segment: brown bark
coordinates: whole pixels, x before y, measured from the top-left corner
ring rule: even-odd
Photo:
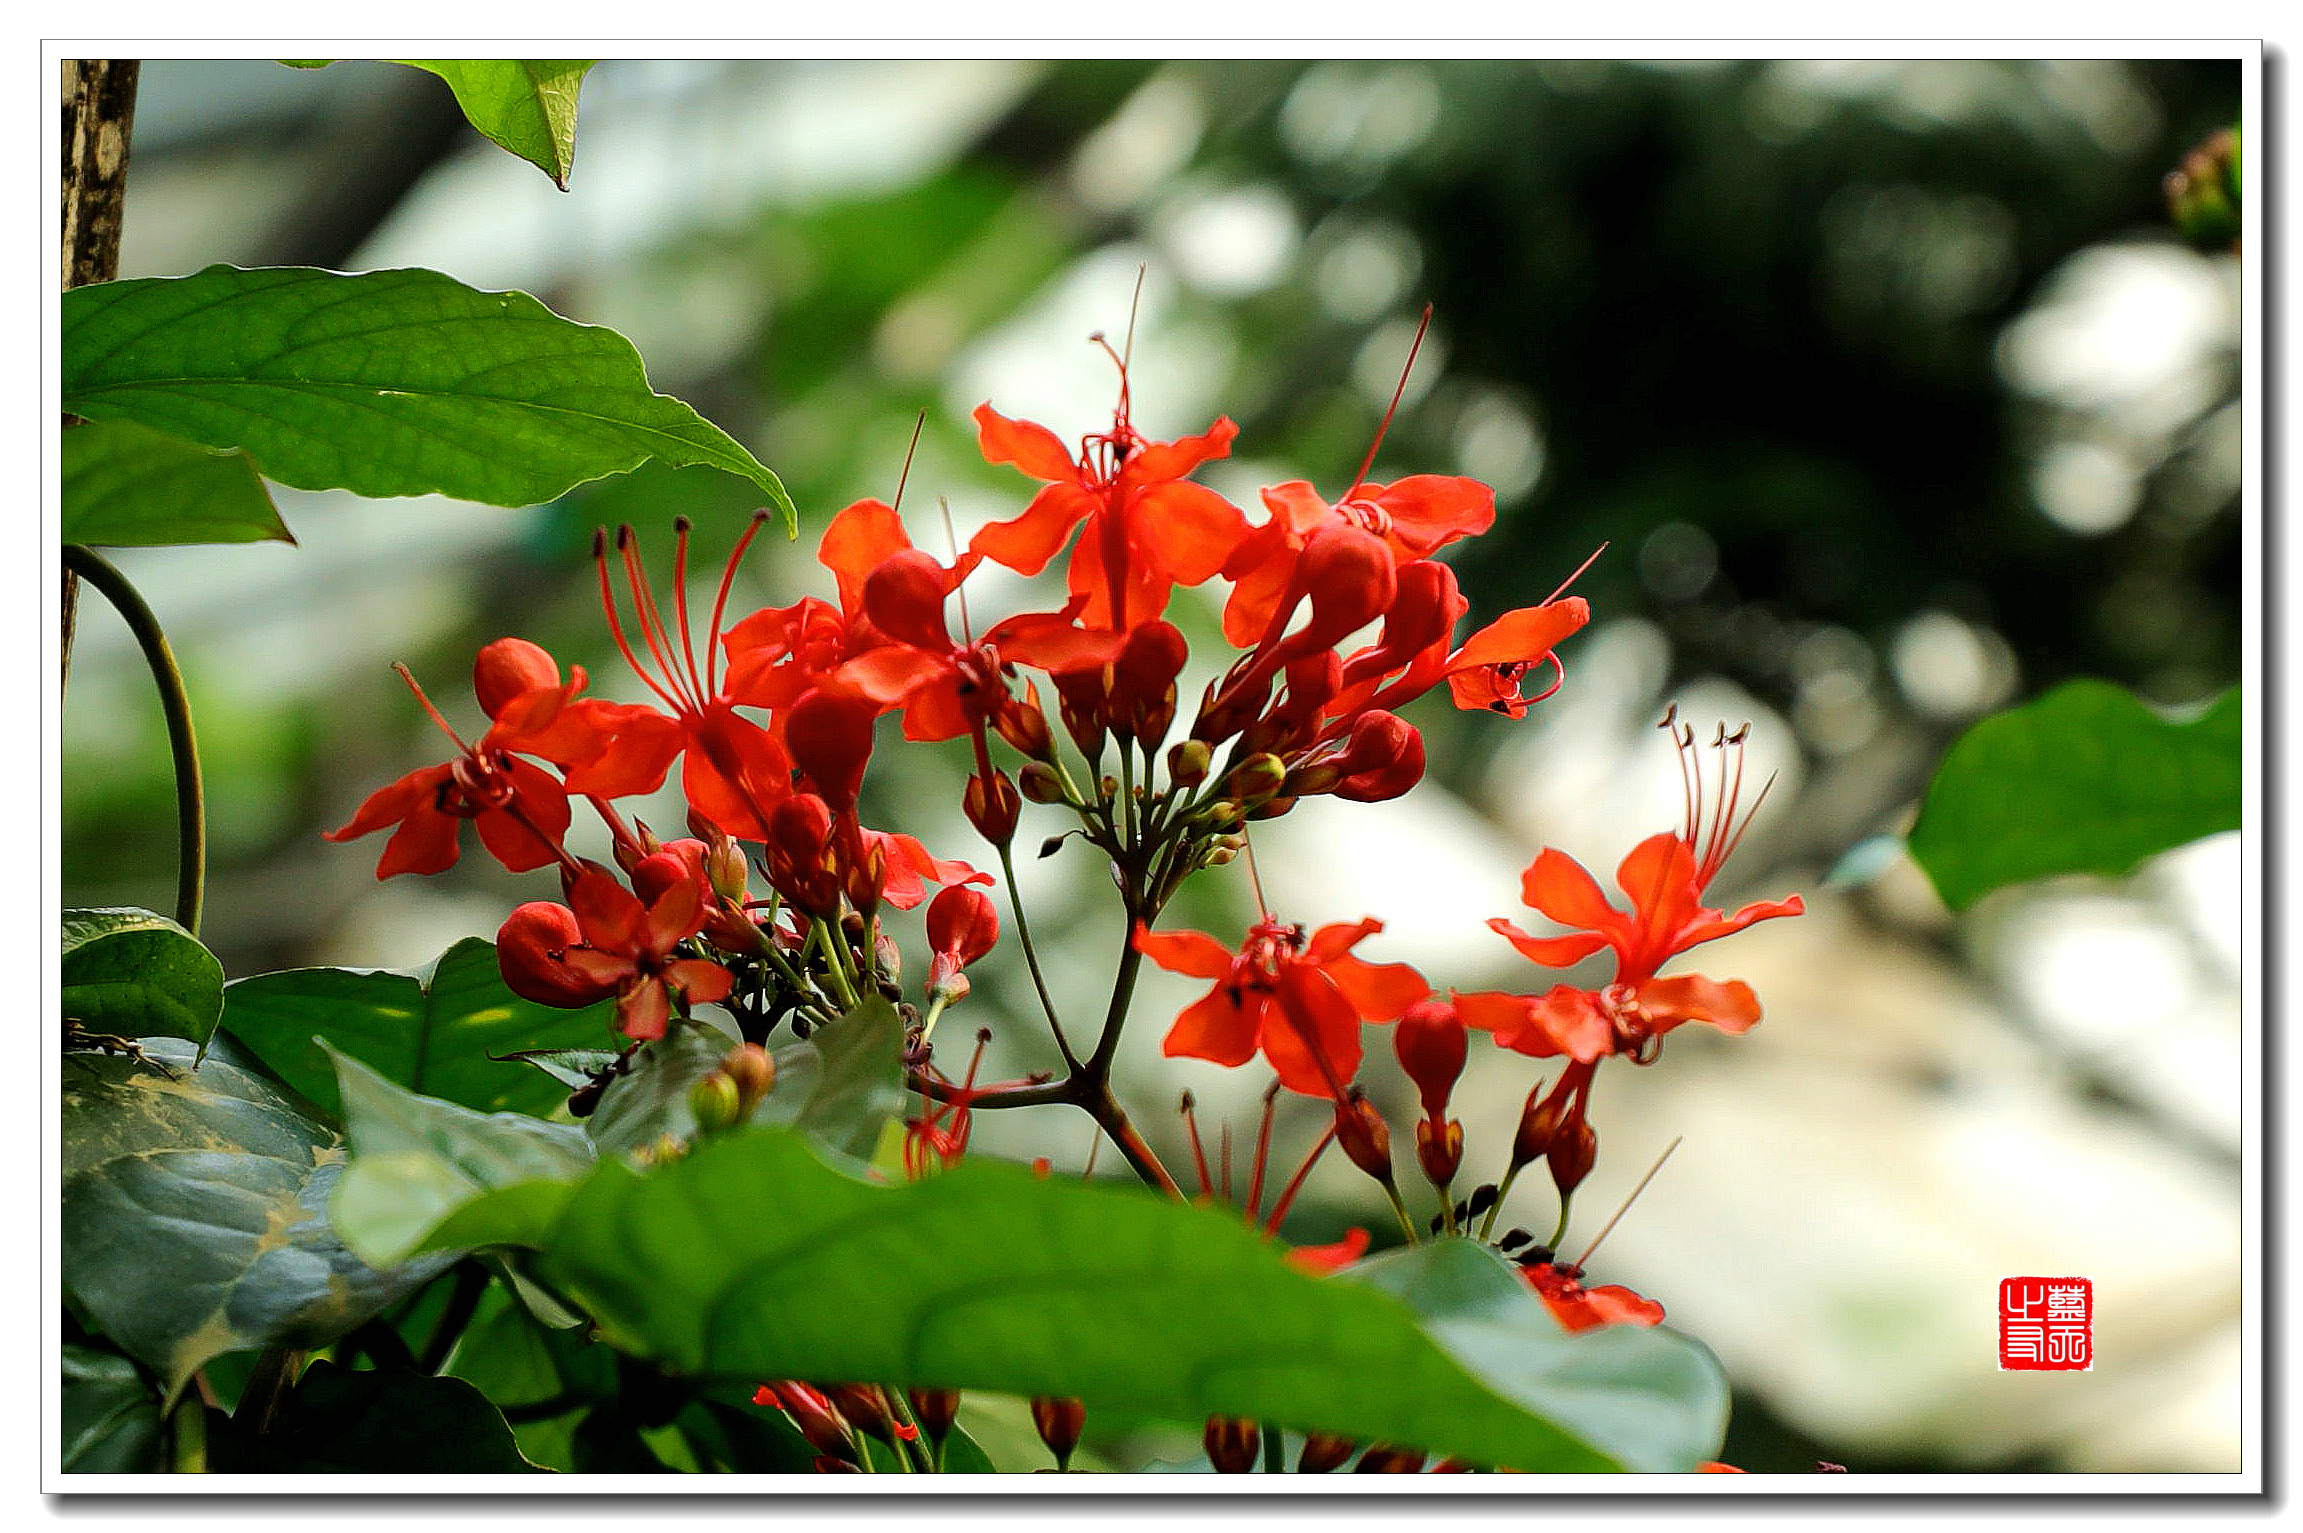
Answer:
[[[61,284],[64,289],[112,279],[116,275],[135,99],[140,71],[138,60],[63,60],[62,72]],[[67,685],[77,613],[78,576],[67,569],[62,575],[60,618],[62,673]]]

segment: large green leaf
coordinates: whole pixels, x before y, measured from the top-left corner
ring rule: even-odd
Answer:
[[[126,421],[88,421],[62,434],[61,539],[66,544],[124,546],[276,540],[293,542],[251,460],[241,451],[218,452]]]
[[[1235,1217],[1124,1187],[1042,1178],[1017,1165],[972,1161],[908,1186],[877,1185],[829,1165],[800,1135],[759,1127],[702,1143],[686,1158],[644,1174],[612,1160],[569,1189],[548,1232],[538,1233],[532,1204],[512,1210],[505,1229],[540,1248],[536,1269],[619,1346],[696,1378],[857,1380],[1080,1397],[1091,1406],[1191,1423],[1221,1413],[1459,1454],[1475,1462],[1533,1470],[1689,1470],[1715,1452],[1725,1422],[1725,1384],[1707,1352],[1668,1331],[1637,1329],[1568,1336],[1539,1302],[1507,1299],[1508,1267],[1481,1251],[1438,1245],[1369,1282],[1308,1277]],[[475,1244],[511,1190],[469,1203],[429,1244]],[[1427,1304],[1429,1322],[1376,1281]]]
[[[121,907],[64,911],[62,915],[61,1003],[63,1016],[81,1024],[87,1031],[124,1037],[173,1036],[204,1043],[214,1031],[223,1006],[224,976],[220,961],[176,922],[142,909]]]
[[[154,1370],[171,1391],[212,1356],[269,1345],[316,1347],[339,1336],[443,1270],[438,1259],[414,1262],[387,1274],[365,1266],[336,1236],[325,1211],[344,1163],[331,1135],[221,1040],[196,1072],[189,1040],[148,1037],[143,1046],[167,1071],[135,1059],[71,1055],[63,1062],[61,1259],[64,1284],[108,1339]]]
[[[224,992],[226,1029],[294,1087],[331,1112],[341,1110],[335,1067],[316,1036],[408,1089],[485,1112],[514,1111],[543,1116],[565,1101],[569,1091],[542,1072],[500,1056],[536,1048],[571,1050],[593,1048],[613,1037],[613,1003],[569,1012],[522,999],[503,983],[494,945],[476,937],[459,942],[426,970],[407,971],[322,968],[278,971],[233,982]]]
[[[2235,688],[2197,718],[2181,723],[2159,716],[2125,690],[2099,680],[2068,681],[2034,702],[1980,722],[1951,748],[1909,838],[1910,849],[1952,909],[1966,909],[1985,894],[2012,883],[2059,873],[2124,874],[2150,856],[2241,825],[2243,758],[2241,696]]]
[[[496,505],[523,506],[551,500],[581,482],[629,470],[649,460],[718,467],[756,482],[796,531],[797,513],[778,478],[741,446],[681,401],[651,392],[638,352],[615,331],[565,320],[525,293],[484,293],[422,268],[349,275],[308,268],[243,269],[217,265],[189,277],[122,280],[74,288],[62,298],[63,409],[95,420],[128,420],[217,449],[245,449],[269,478],[306,489],[340,488],[379,498],[437,493]]]
[[[450,86],[467,120],[478,131],[512,153],[544,170],[562,190],[566,190],[574,156],[578,100],[584,77],[597,61],[583,60],[393,60],[438,75]],[[338,60],[283,60],[293,68],[322,68]]]

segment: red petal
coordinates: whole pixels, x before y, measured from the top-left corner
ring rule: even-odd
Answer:
[[[430,874],[446,871],[459,861],[462,820],[426,802],[409,811],[399,830],[389,840],[376,873],[380,881],[403,873]]]
[[[1242,1066],[1255,1056],[1258,1036],[1258,1015],[1264,1008],[1264,997],[1256,997],[1252,1009],[1231,1002],[1230,987],[1221,986],[1179,1015],[1162,1048],[1165,1056],[1199,1058],[1230,1067]]]
[[[399,824],[421,805],[430,803],[436,796],[438,787],[450,777],[452,769],[448,764],[421,768],[374,792],[362,805],[350,823],[325,835],[327,840],[342,842],[365,836],[388,825]]]
[[[1569,967],[1609,945],[1605,936],[1586,933],[1547,938],[1532,937],[1506,918],[1492,918],[1487,923],[1490,929],[1506,937],[1520,953],[1536,963],[1549,967]]]
[[[1053,432],[1035,423],[1007,418],[985,403],[974,412],[983,453],[990,463],[1011,463],[1036,478],[1053,482],[1078,479],[1079,469],[1068,448]]]
[[[1336,1082],[1348,1086],[1356,1076],[1364,1055],[1361,1018],[1339,988],[1320,971],[1300,962],[1287,964],[1280,975],[1274,1004],[1266,1011],[1262,1033],[1263,1050],[1285,1087],[1303,1094],[1334,1099]]]
[[[1513,610],[1473,635],[1450,660],[1450,671],[1485,665],[1535,662],[1590,621],[1590,606],[1582,597],[1569,597],[1543,606]]]
[[[1204,435],[1182,438],[1172,443],[1149,442],[1128,460],[1122,471],[1122,482],[1131,486],[1146,486],[1157,482],[1179,479],[1203,463],[1229,455],[1231,442],[1238,436],[1239,426],[1228,418],[1220,418]]]
[[[686,733],[679,721],[640,705],[631,705],[630,711],[617,723],[611,740],[600,753],[568,772],[567,791],[610,799],[652,792],[661,787],[673,762],[686,745]]]
[[[1477,480],[1456,476],[1414,475],[1377,490],[1369,497],[1392,518],[1394,536],[1417,554],[1425,554],[1456,539],[1485,532],[1492,527],[1497,513],[1494,489]]]
[[[1250,530],[1242,511],[1213,491],[1196,484],[1178,482],[1147,489],[1130,505],[1130,527],[1141,530],[1140,546],[1146,546],[1160,568],[1177,583],[1199,585],[1221,570]]]
[[[1626,917],[1614,908],[1592,876],[1572,858],[1556,850],[1546,848],[1523,875],[1523,902],[1561,924],[1610,936],[1629,931]]]
[[[1073,482],[1060,482],[1045,487],[1018,518],[982,527],[970,541],[969,551],[1027,576],[1040,573],[1068,541],[1074,528],[1096,511],[1101,502]]]
[[[1652,980],[1639,988],[1639,1002],[1652,1020],[1656,1033],[1666,1032],[1686,1021],[1709,1022],[1732,1034],[1742,1034],[1761,1021],[1761,1008],[1751,987],[1742,981],[1717,982],[1697,974]]]
[[[1220,941],[1204,933],[1190,930],[1154,932],[1139,923],[1133,938],[1135,948],[1165,970],[1203,979],[1220,979],[1228,977],[1238,960]]]
[[[686,1002],[692,1005],[722,1001],[734,991],[734,975],[718,963],[702,959],[686,959],[671,964],[662,971],[662,978],[667,984],[679,988]]]
[[[913,547],[895,509],[876,499],[865,499],[845,508],[826,530],[819,547],[819,561],[837,576],[842,610],[852,613],[859,610],[864,584],[873,570],[893,555]]]
[[[646,910],[641,901],[604,868],[590,865],[575,881],[568,898],[588,945],[614,957],[629,959],[638,954]]]

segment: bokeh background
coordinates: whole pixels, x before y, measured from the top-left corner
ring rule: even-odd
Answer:
[[[478,287],[516,287],[635,340],[658,388],[692,401],[781,473],[810,529],[755,557],[738,589],[758,605],[829,590],[813,533],[855,497],[892,494],[915,419],[927,419],[905,506],[923,544],[1017,511],[1032,486],[978,458],[968,413],[986,399],[1074,438],[1108,420],[1116,380],[1090,333],[1134,331],[1136,420],[1158,438],[1239,420],[1238,454],[1203,477],[1249,508],[1258,486],[1301,476],[1338,493],[1365,455],[1427,300],[1438,315],[1375,476],[1460,471],[1498,487],[1498,529],[1452,556],[1480,619],[1543,597],[1589,556],[1594,625],[1565,649],[1566,687],[1521,725],[1424,703],[1432,778],[1395,805],[1312,804],[1256,833],[1273,906],[1311,924],[1378,914],[1390,928],[1362,948],[1464,990],[1531,983],[1486,917],[1520,917],[1518,873],[1547,844],[1605,871],[1681,809],[1660,713],[1753,726],[1751,768],[1776,781],[1720,899],[1805,893],[1811,911],[1706,949],[1702,970],[1753,982],[1768,1020],[1745,1039],[1675,1034],[1660,1065],[1604,1071],[1593,1109],[1603,1151],[1567,1246],[1576,1251],[1676,1135],[1680,1148],[1591,1264],[1593,1280],[1631,1282],[1721,1354],[1739,1392],[1728,1460],[1765,1470],[2230,1470],[2239,1467],[2242,1110],[2238,836],[2172,852],[2125,881],[2062,880],[2006,891],[1953,919],[1899,845],[1942,750],[1974,719],[2082,674],[2182,707],[2235,683],[2241,662],[2239,258],[2190,251],[2168,230],[2159,178],[2240,108],[2239,65],[2227,61],[611,61],[589,77],[571,192],[474,136],[439,80],[386,64],[148,61],[138,106],[121,275],[181,274],[210,263],[436,267]],[[473,859],[442,879],[375,882],[377,846],[322,842],[376,785],[438,755],[443,743],[386,667],[405,659],[463,723],[475,648],[517,632],[591,666],[608,695],[640,695],[608,643],[586,554],[594,526],[628,520],[662,553],[675,514],[697,518],[707,580],[754,504],[727,475],[647,469],[531,510],[278,492],[302,545],[123,552],[187,663],[210,778],[216,862],[207,936],[234,975],[315,962],[414,967],[550,888]],[[174,843],[164,738],[147,683],[118,624],[85,602],[63,741],[64,901],[169,907]],[[1251,1143],[1261,1078],[1158,1057],[1159,1035],[1196,986],[1150,975],[1131,1042],[1128,1104],[1179,1165],[1178,1091]],[[2097,1366],[2085,1375],[1999,1374],[1991,1327],[1999,1277],[2077,1273],[2097,1283]],[[1119,928],[1077,845],[1023,870],[1066,1010],[1099,1009]],[[970,856],[954,758],[884,748],[867,814]],[[1461,1096],[1476,1178],[1497,1172],[1536,1062],[1483,1051]],[[997,1030],[991,1069],[1015,1074],[1043,1062],[1019,971],[989,964],[961,1017]],[[1090,1126],[1052,1109],[981,1117],[978,1145],[1082,1164]],[[1391,1223],[1339,1156],[1312,1179],[1298,1238]],[[1237,937],[1254,907],[1240,864],[1195,885],[1172,919]],[[1291,1170],[1320,1129],[1315,1104],[1286,1103],[1275,1156]],[[1506,1221],[1549,1230],[1550,1188],[1522,1185]],[[1176,619],[1214,642],[1216,605],[1180,592]],[[1380,1091],[1411,1101],[1375,1036]],[[1021,594],[983,581],[978,612]]]

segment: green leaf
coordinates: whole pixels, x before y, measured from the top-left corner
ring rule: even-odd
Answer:
[[[195,1073],[190,1040],[149,1037],[145,1050],[172,1073],[135,1059],[72,1055],[64,1061],[62,1104],[62,1272],[66,1287],[110,1340],[157,1373],[171,1392],[210,1357],[271,1344],[314,1348],[338,1337],[443,1270],[438,1260],[419,1261],[388,1274],[368,1268],[336,1236],[325,1211],[344,1163],[331,1135],[221,1040]]]
[[[211,1446],[211,1469],[217,1472],[470,1474],[543,1472],[521,1455],[511,1429],[488,1399],[463,1379],[393,1370],[354,1371],[321,1359],[309,1364],[283,1401],[274,1427],[260,1437],[236,1431],[219,1434]]]
[[[60,1466],[63,1472],[138,1473],[158,1471],[162,1425],[160,1402],[154,1390],[127,1358],[93,1348],[67,1344],[61,1349]]]
[[[245,449],[269,478],[306,489],[342,488],[375,498],[436,493],[497,505],[522,506],[549,501],[579,483],[659,461],[716,466],[757,483],[796,533],[797,513],[778,478],[740,445],[677,399],[651,392],[637,350],[616,331],[564,320],[525,292],[483,293],[429,270],[407,269],[348,275],[308,268],[241,269],[219,264],[189,277],[122,280],[74,288],[62,298],[63,409],[92,420],[129,420],[216,449]]]
[[[224,990],[226,1029],[291,1085],[331,1112],[341,1112],[335,1068],[315,1035],[324,1036],[328,1045],[413,1091],[486,1112],[514,1111],[542,1117],[566,1101],[568,1091],[548,1076],[500,1058],[526,1049],[580,1050],[613,1035],[612,1002],[570,1012],[517,997],[503,982],[494,946],[478,937],[460,941],[427,969],[408,971],[323,968],[278,971],[237,981]]]
[[[217,452],[126,421],[87,421],[62,434],[61,541],[92,546],[139,546],[276,540],[294,543],[250,458],[237,451]]]
[[[741,1041],[740,1036],[699,1021],[676,1021],[664,1038],[647,1043],[637,1050],[626,1073],[614,1079],[602,1094],[595,1110],[584,1121],[585,1131],[600,1154],[635,1154],[668,1137],[684,1142],[695,1136],[697,1124],[690,1101],[694,1086],[720,1066]],[[778,1092],[785,1090],[784,1055],[778,1054]]]
[[[507,150],[541,169],[566,191],[574,157],[578,99],[584,77],[597,60],[397,60],[433,73],[446,80],[471,126]]]
[[[804,1043],[777,1052],[779,1085],[752,1118],[758,1124],[791,1124],[845,1155],[864,1160],[873,1154],[884,1128],[905,1110],[904,1025],[893,1005],[877,995],[864,998],[856,1009],[816,1029]],[[813,1055],[812,1075],[802,1075],[810,1066],[804,1062]]]
[[[67,910],[62,914],[61,1014],[93,1032],[131,1038],[154,1036],[184,1037],[203,1044],[214,1031],[223,1006],[224,973],[217,958],[176,922],[136,907]]]
[[[1927,796],[1908,846],[1949,906],[1962,911],[1993,890],[2016,882],[2061,873],[2125,874],[2152,855],[2241,825],[2243,741],[2240,693],[2234,688],[2198,718],[2180,723],[2161,717],[2125,690],[2099,680],[2068,681],[2034,702],[1980,722],[1952,747]]]
[[[1073,1396],[1099,1407],[1190,1423],[1223,1413],[1459,1454],[1475,1462],[1535,1470],[1689,1470],[1716,1451],[1725,1420],[1726,1386],[1707,1352],[1668,1331],[1565,1333],[1532,1295],[1508,1294],[1509,1267],[1468,1247],[1434,1247],[1429,1267],[1324,1281],[1299,1272],[1237,1218],[1129,1188],[1042,1178],[1019,1166],[973,1160],[909,1186],[876,1185],[830,1166],[802,1137],[769,1128],[706,1139],[688,1157],[644,1175],[607,1161],[568,1194],[535,1262],[550,1286],[590,1313],[612,1343],[687,1376],[738,1381],[797,1377]],[[470,1244],[508,1192],[466,1206],[453,1241]],[[535,1240],[528,1208],[507,1221]],[[1404,1288],[1430,1315],[1379,1288]]]
[[[336,1191],[331,1212],[345,1241],[366,1260],[386,1266],[402,1261],[423,1236],[486,1191],[511,1187],[555,1210],[558,1199],[534,1189],[577,1180],[597,1159],[584,1130],[516,1113],[486,1113],[409,1092],[348,1056],[337,1056],[344,1113],[354,1159]]]

